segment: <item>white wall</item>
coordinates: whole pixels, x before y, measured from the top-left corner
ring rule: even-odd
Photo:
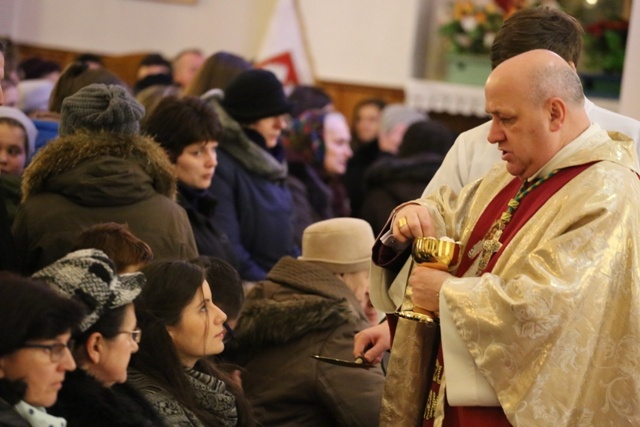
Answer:
[[[315,67],[316,77],[321,79],[369,84],[377,84],[401,87],[407,77],[411,76],[413,64],[414,40],[416,32],[418,4],[420,0],[300,0],[300,7]]]
[[[138,0],[2,0],[2,3],[14,3],[13,22],[10,34],[16,41],[69,49],[92,50],[109,54],[129,53],[154,50],[171,56],[184,47],[199,47],[207,51],[226,49],[247,55],[253,54],[266,27],[266,18],[270,13],[275,0],[201,0],[194,6]]]
[[[252,59],[258,50],[276,0],[197,0],[197,5],[182,5],[143,0],[0,0],[0,34],[11,36],[15,41],[64,49],[95,51],[99,53],[120,54],[157,50],[170,57],[185,47],[198,47],[209,53],[221,50],[228,50]],[[424,51],[421,40],[416,43],[416,34],[425,34],[424,8],[432,2],[444,0],[298,0],[316,77],[324,80],[396,87],[403,87],[407,78],[412,76],[414,68],[414,55]],[[635,0],[632,10],[632,23],[623,82],[620,112],[640,119],[640,69],[640,0]]]
[[[110,54],[120,54],[147,51],[158,51],[170,57],[185,47],[198,47],[209,53],[224,49],[250,58],[255,57],[276,0],[198,0],[196,5],[169,4],[147,0],[0,0],[0,34],[10,35],[15,41],[64,49],[93,51]],[[318,79],[400,87],[410,74],[415,30],[415,15],[417,0],[300,0],[299,5],[315,67],[315,74]]]

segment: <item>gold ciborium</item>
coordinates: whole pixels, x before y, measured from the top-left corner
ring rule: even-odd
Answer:
[[[435,407],[427,402],[437,402],[437,395],[433,394],[432,387],[440,338],[440,330],[437,315],[414,305],[412,301],[412,288],[407,282],[403,303],[396,313],[398,317],[383,392],[380,419],[380,427],[422,427],[425,420],[432,420]],[[448,238],[438,239],[431,237],[415,238],[412,249],[413,265],[417,264],[444,270],[457,265],[460,258],[461,245]]]
[[[412,247],[412,257],[415,264],[446,271],[453,266],[458,264],[460,257],[461,244],[454,241],[447,237],[440,239],[432,237],[419,237],[414,240]],[[397,313],[398,316],[426,323],[434,322],[434,313],[414,305],[412,301],[413,290],[411,286],[407,284],[403,301],[401,306]]]

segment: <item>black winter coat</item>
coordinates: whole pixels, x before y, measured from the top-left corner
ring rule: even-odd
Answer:
[[[117,384],[109,388],[102,385],[83,370],[79,368],[74,371],[67,373],[63,386],[59,393],[56,404],[48,409],[48,413],[65,418],[68,423],[68,427],[84,427],[88,426],[97,427],[140,427],[165,426],[162,419],[140,393],[127,384]]]

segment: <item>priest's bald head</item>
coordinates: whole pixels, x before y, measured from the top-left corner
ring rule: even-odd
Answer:
[[[531,177],[539,170],[559,151],[589,127],[590,123],[584,108],[584,96],[580,80],[573,68],[559,56],[551,51],[538,49],[526,52],[508,59],[495,68],[488,78],[485,87],[485,109],[491,117],[491,129],[488,136],[489,143],[496,144],[506,164],[508,172],[523,179]]]

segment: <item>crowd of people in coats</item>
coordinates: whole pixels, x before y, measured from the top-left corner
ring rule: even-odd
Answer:
[[[368,298],[370,255],[375,235],[395,205],[418,196],[453,142],[454,134],[414,108],[366,98],[355,107],[351,125],[320,87],[301,85],[288,94],[276,76],[227,51],[206,57],[196,49],[184,50],[173,62],[153,53],[141,61],[135,85],[129,87],[95,55],[86,54],[63,66],[36,57],[17,62],[13,48],[3,46],[0,56],[6,63],[4,105],[0,107],[0,217],[2,228],[0,299],[0,425],[246,426],[259,425],[377,425],[384,375],[383,368],[350,369],[317,361],[312,354],[352,360],[354,334],[382,320]],[[394,173],[411,163],[416,172]]]
[[[156,53],[142,59],[135,84],[129,87],[94,54],[81,55],[65,66],[34,57],[19,61],[14,47],[0,43],[0,220],[0,426],[378,426],[385,378],[383,354],[391,345],[390,329],[377,307],[393,312],[407,285],[407,267],[388,275],[372,265],[372,247],[378,264],[389,254],[408,253],[402,243],[413,235],[420,215],[392,216],[398,206],[439,188],[449,196],[500,163],[500,151],[488,144],[492,121],[458,135],[413,107],[365,98],[354,107],[352,124],[320,87],[298,86],[289,94],[275,75],[228,51],[206,56],[198,49],[187,49],[170,61]],[[496,36],[492,60],[498,64],[531,50],[550,49],[536,55],[553,60],[574,81],[581,43],[559,43],[540,35],[566,32],[581,41],[574,19],[561,12],[540,8],[516,13]],[[599,108],[583,96],[579,82],[575,83],[580,117],[626,134],[629,147],[640,138],[640,122]],[[623,153],[632,169],[637,167],[637,156],[631,148]],[[439,290],[430,294],[436,313],[443,305]],[[342,365],[357,358],[362,362],[355,368]],[[414,203],[401,212],[419,212]],[[324,356],[338,364],[327,363],[312,356]]]

